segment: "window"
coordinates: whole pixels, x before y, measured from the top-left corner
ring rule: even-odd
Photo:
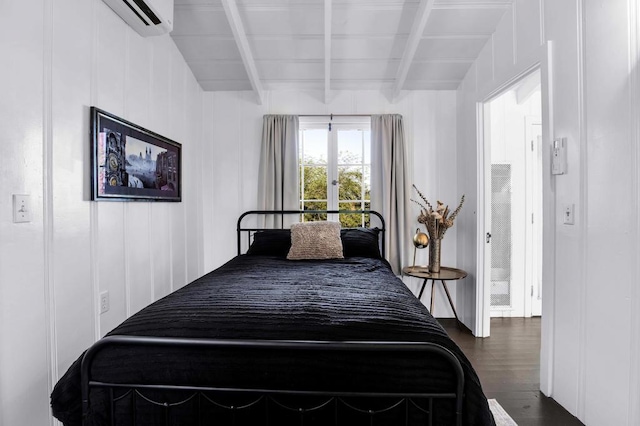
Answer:
[[[365,121],[345,123],[327,122],[307,122],[301,120],[299,137],[300,205],[301,210],[370,210],[371,159],[370,138],[370,120]],[[339,220],[343,227],[369,226],[369,216],[340,214],[338,218],[330,217],[331,220]],[[303,215],[302,221],[322,220],[327,219],[325,214],[308,214]]]

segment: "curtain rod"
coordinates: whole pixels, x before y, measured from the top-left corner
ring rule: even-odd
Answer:
[[[373,115],[371,114],[304,114],[302,115],[297,115],[300,117],[335,117],[370,117]]]

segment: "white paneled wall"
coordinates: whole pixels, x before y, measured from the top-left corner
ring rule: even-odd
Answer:
[[[548,155],[551,139],[565,136],[568,141],[568,174],[551,178],[548,168],[545,177],[545,226],[543,302],[543,332],[541,366],[541,388],[587,425],[636,425],[640,423],[640,294],[637,284],[640,280],[639,261],[639,197],[640,75],[638,70],[639,24],[637,2],[584,0],[560,2],[553,0],[517,0],[459,88],[457,117],[459,187],[470,195],[470,202],[477,204],[477,125],[476,106],[535,63],[541,63],[542,73],[543,139]],[[471,228],[458,228],[458,257],[465,268],[474,268],[477,242],[477,227],[475,221],[465,221]],[[562,212],[566,204],[576,204],[576,225],[563,225]],[[464,293],[464,302],[475,303],[475,294]],[[550,39],[550,56],[541,44]],[[470,319],[475,328],[475,312]]]
[[[264,106],[257,106],[252,92],[205,92],[204,110],[205,140],[213,141],[213,147],[207,147],[204,161],[212,165],[211,169],[203,168],[204,196],[205,261],[205,270],[211,270],[235,256],[236,219],[244,210],[256,209],[258,170],[263,114],[362,114],[399,113],[403,115],[408,142],[412,181],[434,202],[439,199],[455,206],[461,195],[457,190],[456,139],[456,93],[452,91],[415,91],[403,93],[400,102],[393,104],[379,91],[341,91],[333,93],[330,104],[323,104],[323,91],[266,91]],[[456,257],[456,228],[462,225],[458,222],[447,234],[443,244],[443,265],[459,266]],[[435,311],[438,317],[453,317],[452,312],[442,291],[438,289]],[[427,264],[428,249],[418,252],[418,263]],[[415,291],[420,283],[418,279],[405,278],[405,282]],[[407,262],[412,260],[413,246],[409,246],[405,257]],[[412,235],[418,225],[417,220],[407,232]],[[423,301],[428,304],[428,292],[424,292]],[[456,289],[453,283],[452,296],[455,302]],[[416,218],[418,213],[416,206],[411,206]],[[466,205],[463,209],[472,209],[473,205]]]
[[[0,418],[1,424],[48,424],[47,402],[50,379],[48,371],[51,364],[48,340],[48,306],[45,302],[45,292],[49,294],[45,271],[43,212],[43,137],[44,123],[42,107],[45,98],[43,73],[45,58],[43,13],[33,14],[33,8],[43,9],[43,2],[32,2],[28,7],[20,3],[2,4],[0,42],[3,95],[0,99],[0,110],[2,117],[2,133],[0,147],[0,156],[6,164],[14,164],[10,171],[5,166],[0,173],[0,396],[2,403]],[[11,193],[31,193],[32,221],[19,227],[12,224]],[[34,399],[40,401],[40,409],[16,410],[8,407],[29,406],[23,397],[29,393]]]
[[[0,179],[0,425],[50,425],[49,395],[51,387],[86,347],[136,311],[200,275],[203,270],[202,205],[202,92],[169,36],[144,39],[132,30],[100,0],[43,0],[24,2],[2,2],[0,9],[0,93],[0,158],[4,159]],[[183,203],[89,202],[89,107],[93,104],[183,144]],[[12,224],[11,194],[31,194],[32,222],[23,224]],[[98,293],[107,290],[110,294],[110,311],[100,316],[97,310]]]
[[[638,140],[632,137],[632,132],[637,128],[640,118],[629,111],[631,102],[638,104],[637,92],[631,91],[630,75],[637,72],[637,62],[629,62],[631,46],[629,24],[638,26],[637,16],[629,16],[629,2],[623,1],[608,2],[584,1],[583,6],[583,53],[584,80],[582,101],[584,106],[584,133],[581,147],[582,201],[584,282],[581,303],[581,339],[579,348],[581,352],[578,413],[587,423],[597,425],[613,424],[628,425],[640,423],[640,417],[634,421],[629,417],[632,406],[640,403],[629,387],[632,359],[638,355],[630,349],[629,342],[637,341],[640,328],[635,328],[632,319],[632,308],[637,299],[635,289],[640,281],[637,264],[640,241],[638,231],[639,204],[637,172],[640,165],[638,161]],[[612,203],[612,209],[602,209],[602,202]],[[601,389],[606,385],[609,391],[602,394]],[[572,202],[568,199],[559,201],[560,206],[566,202]],[[606,291],[601,291],[606,281]],[[612,51],[611,46],[620,47]]]

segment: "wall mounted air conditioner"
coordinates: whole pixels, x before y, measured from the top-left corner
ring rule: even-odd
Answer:
[[[173,28],[173,0],[102,0],[137,32],[144,37],[160,35],[171,32]]]

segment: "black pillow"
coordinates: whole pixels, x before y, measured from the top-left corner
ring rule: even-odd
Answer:
[[[341,230],[341,236],[343,248],[343,254],[345,258],[350,257],[358,257],[381,258],[379,247],[379,234],[380,230],[376,228],[371,229],[367,228],[347,228]]]
[[[253,238],[253,242],[250,246],[247,252],[248,255],[269,255],[282,257],[286,257],[291,247],[291,236],[290,229],[276,229],[272,230],[263,230],[255,232]]]
[[[358,257],[381,258],[379,247],[379,234],[380,230],[376,228],[371,229],[367,228],[346,228],[341,230],[341,236],[344,257]],[[246,253],[249,255],[269,255],[281,257],[287,257],[291,246],[291,236],[290,229],[275,229],[273,230],[263,230],[255,232],[253,238],[253,242]]]

